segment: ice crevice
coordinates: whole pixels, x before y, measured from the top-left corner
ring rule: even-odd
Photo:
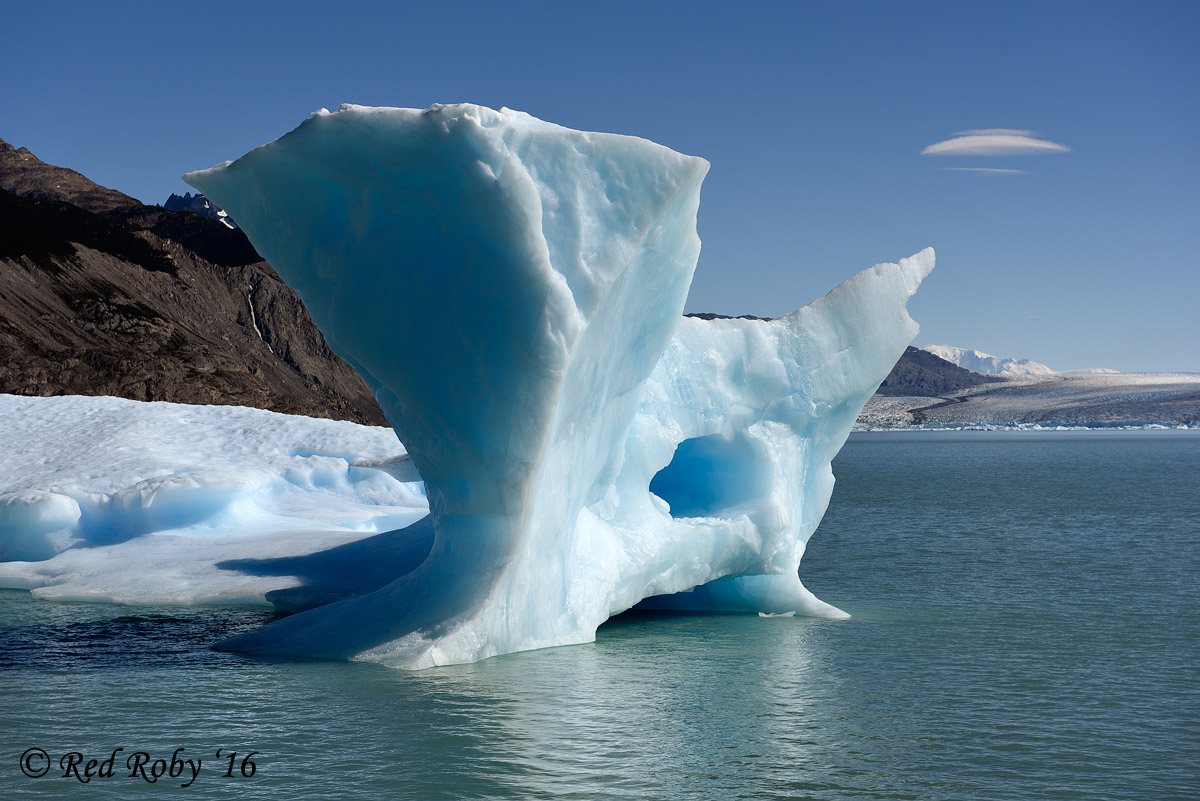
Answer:
[[[516,112],[461,104],[418,110],[352,106],[315,114],[290,133],[231,162],[184,177],[230,215],[303,301],[331,347],[365,377],[399,439],[393,454],[341,452],[346,478],[366,470],[381,498],[420,497],[429,512],[353,545],[345,541],[280,560],[222,560],[221,574],[288,577],[269,597],[294,614],[220,645],[248,653],[367,660],[407,669],[473,661],[503,653],[590,641],[605,618],[633,607],[844,617],[804,588],[797,573],[805,544],[825,511],[834,484],[830,465],[861,409],[918,331],[906,310],[907,300],[934,265],[933,250],[865,270],[816,301],[778,320],[700,320],[681,316],[700,250],[695,221],[707,162],[634,137],[574,131]],[[359,582],[345,578],[364,564],[371,567]],[[288,454],[310,445],[281,443]]]

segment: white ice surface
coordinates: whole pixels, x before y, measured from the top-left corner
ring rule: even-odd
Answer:
[[[146,403],[103,397],[32,398],[0,395],[0,435],[4,458],[0,463],[0,587],[33,588],[36,596],[60,600],[94,600],[136,604],[266,603],[264,593],[299,583],[291,576],[254,575],[216,565],[230,560],[265,559],[308,554],[410,524],[428,512],[421,482],[400,482],[387,471],[390,462],[404,462],[405,452],[391,430],[236,407]]]

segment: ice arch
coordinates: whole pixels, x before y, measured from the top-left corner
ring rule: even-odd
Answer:
[[[230,163],[184,177],[236,218],[261,253],[300,294],[331,346],[365,377],[426,483],[435,542],[423,564],[374,592],[298,614],[224,644],[247,652],[365,659],[408,668],[475,660],[517,650],[589,641],[605,618],[653,596],[657,605],[840,615],[805,591],[796,574],[805,543],[824,511],[833,483],[829,466],[860,409],[918,330],[905,311],[907,299],[934,264],[932,251],[865,271],[814,303],[778,321],[681,319],[680,315],[700,249],[694,222],[707,163],[638,138],[572,131],[517,112],[457,104],[418,110],[345,106],[335,113],[320,111],[293,132]],[[688,496],[689,475],[704,491]]]
[[[670,463],[655,475],[649,486],[650,491],[668,504],[672,517],[725,517],[756,502],[769,484],[768,464],[761,458],[751,442],[744,437],[727,437],[712,435],[684,440],[677,445]]]

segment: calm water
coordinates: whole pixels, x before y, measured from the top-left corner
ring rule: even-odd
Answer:
[[[840,480],[829,513],[810,545],[801,574],[816,594],[854,614],[848,621],[722,616],[621,618],[602,627],[596,644],[501,657],[474,665],[406,673],[370,665],[258,661],[208,650],[208,643],[263,620],[262,613],[43,604],[15,591],[0,592],[0,798],[237,798],[914,799],[1200,799],[1200,432],[935,433],[854,435],[834,466]],[[56,768],[39,780],[21,775],[19,757],[30,747],[102,759],[121,746],[116,775],[81,785]],[[182,746],[182,757],[204,760],[193,784],[165,776],[155,785],[128,776],[125,758],[138,750],[167,761]],[[255,750],[253,777],[240,776],[241,756]]]

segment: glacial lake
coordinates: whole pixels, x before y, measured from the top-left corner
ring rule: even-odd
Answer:
[[[838,487],[800,569],[815,594],[853,614],[848,621],[732,616],[623,616],[603,626],[594,644],[511,655],[471,665],[408,673],[366,664],[258,660],[209,650],[210,643],[270,618],[257,610],[147,608],[37,602],[22,591],[0,591],[0,798],[641,799],[1068,799],[1200,799],[1200,431],[993,432],[855,433],[835,463]],[[88,783],[64,776],[60,761],[74,752],[80,774],[96,759]],[[96,775],[117,747],[112,776]]]

